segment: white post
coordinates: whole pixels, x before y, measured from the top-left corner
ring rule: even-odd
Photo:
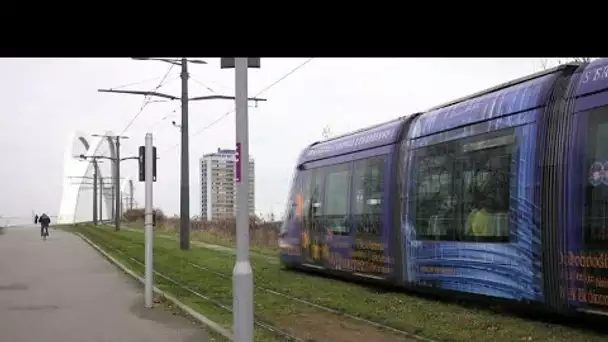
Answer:
[[[236,169],[237,213],[236,217],[237,255],[236,263],[233,272],[233,305],[234,315],[233,319],[235,338],[235,342],[253,342],[253,279],[252,270],[249,259],[249,209],[248,205],[249,189],[249,161],[248,138],[248,83],[247,79],[248,69],[247,58],[235,58],[235,92],[236,114],[236,139],[237,157]]]
[[[147,133],[145,137],[145,308],[153,308],[153,138],[151,133]]]

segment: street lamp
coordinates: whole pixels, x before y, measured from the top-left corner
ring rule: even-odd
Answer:
[[[98,225],[98,206],[97,199],[98,179],[100,178],[99,169],[98,165],[104,162],[103,161],[99,161],[95,158],[93,158],[93,214],[93,221],[94,225]],[[100,191],[100,205],[102,202],[102,191]],[[101,217],[101,207],[99,207],[99,213]],[[89,178],[87,177],[81,177],[84,178]],[[81,157],[81,161],[83,161],[82,159]]]
[[[120,183],[120,139],[127,139],[130,137],[118,135],[104,135],[94,134],[91,136],[95,137],[106,138],[115,140],[115,159],[110,157],[105,158],[115,161],[115,196],[116,200],[115,207],[115,230],[118,231],[120,230],[120,215],[121,211],[120,186],[119,181]]]
[[[81,160],[96,159],[105,159],[113,161],[115,166],[115,177],[114,181],[115,187],[115,195],[114,193],[115,201],[115,230],[120,231],[121,208],[121,198],[120,175],[120,163],[123,161],[133,159],[139,159],[139,156],[132,156],[121,158],[119,156],[119,144],[120,138],[127,138],[125,137],[116,137],[116,142],[117,146],[116,151],[116,158],[107,156],[85,156],[84,154],[80,154],[79,157]]]
[[[248,68],[260,68],[260,58],[221,58],[221,68],[235,68],[236,140],[236,165],[235,174],[237,197],[236,203],[237,207],[236,227],[237,241],[237,257],[233,272],[233,306],[234,310],[233,327],[235,334],[235,342],[253,342],[253,279],[252,270],[249,259],[249,157],[248,134]]]
[[[97,90],[100,92],[107,92],[161,97],[171,100],[181,100],[181,123],[179,126],[181,133],[181,151],[180,162],[181,166],[180,185],[180,249],[187,250],[190,248],[190,230],[189,191],[190,187],[189,180],[189,144],[188,107],[189,101],[220,100],[235,100],[234,96],[216,95],[202,96],[190,98],[188,94],[188,63],[197,64],[208,64],[202,60],[182,58],[178,59],[145,57],[134,57],[133,60],[147,60],[160,61],[174,65],[181,66],[181,97],[152,91],[125,90],[103,89]],[[260,101],[266,101],[265,99],[257,98],[250,98],[247,100]]]

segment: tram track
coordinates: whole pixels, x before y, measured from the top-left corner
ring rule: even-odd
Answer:
[[[587,322],[591,317],[568,317],[564,319],[539,311],[525,311],[500,302],[489,307],[475,303],[468,305],[459,300],[447,300],[458,305],[442,305],[442,298],[424,294],[422,299],[393,297],[399,290],[391,287],[379,292],[361,288],[342,287],[334,277],[327,277],[330,282],[313,280],[308,272],[293,273],[254,258],[250,261],[255,270],[254,288],[256,317],[267,321],[305,341],[339,340],[346,341],[365,339],[387,342],[402,341],[502,341],[527,340],[582,341],[604,341],[606,331],[602,322]],[[231,340],[234,336],[204,315],[209,315],[222,325],[229,326],[232,320],[228,310],[219,307],[185,289],[186,287],[232,308],[231,281],[233,257],[201,248],[186,253],[164,239],[158,239],[154,247],[155,272],[181,282],[180,286],[157,275],[158,291],[183,310],[217,332],[223,329],[225,337]],[[141,275],[145,244],[140,237],[129,234],[116,234],[107,230],[86,227],[73,232],[103,243],[104,249],[123,260]],[[273,341],[293,340],[255,324],[256,340]],[[95,248],[112,260],[112,256],[99,247]],[[416,334],[433,335],[424,338]],[[402,329],[406,334],[395,332]],[[129,274],[134,274],[121,266]],[[182,303],[190,303],[190,308]]]
[[[301,298],[263,286],[254,284],[254,288],[272,295],[279,297],[329,313],[337,315],[372,327],[399,335],[413,340],[427,342],[436,342],[435,340],[389,326],[382,323],[371,320],[345,312],[345,311],[315,303],[309,300]],[[198,292],[185,285],[178,282],[154,270],[155,274],[169,282],[198,297],[214,304],[226,310],[232,312],[232,308]],[[286,338],[290,341],[303,341],[271,324],[256,318],[255,324],[276,334]],[[223,279],[232,280],[232,275],[216,271],[209,268],[193,262],[187,261],[187,264],[199,270],[216,276]],[[141,266],[144,267],[144,263],[138,259],[121,250],[112,247],[103,242],[105,247],[115,251]],[[130,243],[137,245],[143,248],[145,243],[130,241]]]
[[[154,274],[168,282],[197,297],[204,300],[232,313],[233,311],[232,307],[224,304],[217,300],[203,294],[195,290],[190,287],[175,280],[170,277],[155,270],[153,270]],[[259,318],[254,318],[254,324],[261,328],[265,329],[276,335],[285,339],[285,341],[301,342],[305,342],[305,341]],[[121,250],[108,245],[108,243],[96,241],[96,243],[111,251],[113,251],[119,254],[142,267],[146,267],[144,263],[138,259]]]
[[[268,293],[312,307],[321,310],[360,322],[381,329],[405,336],[406,337],[426,342],[437,342],[431,339],[388,326],[378,322],[373,321],[347,313],[343,311],[318,304],[278,291],[254,284],[254,288],[261,290]],[[204,266],[189,262],[190,265],[196,268],[216,275],[219,277],[226,279],[231,279],[231,276],[210,269]]]

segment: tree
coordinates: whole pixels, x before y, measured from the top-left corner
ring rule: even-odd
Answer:
[[[558,58],[555,65],[559,65],[570,62],[588,63],[597,58],[598,57],[569,57],[565,58]],[[543,70],[550,68],[554,66],[550,62],[548,58],[541,58],[540,61],[541,66]]]
[[[329,126],[327,125],[323,128],[322,135],[324,139],[328,139],[331,138],[332,134]]]

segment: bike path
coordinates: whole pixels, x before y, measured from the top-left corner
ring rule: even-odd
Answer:
[[[78,237],[69,233],[50,229],[50,237],[45,241],[41,240],[39,227],[8,227],[0,237],[0,341],[21,342],[41,341],[52,342],[167,342],[203,342],[211,340],[204,328],[181,316],[174,315],[162,307],[147,309],[143,308],[143,290],[141,286],[105,259],[96,251]]]

